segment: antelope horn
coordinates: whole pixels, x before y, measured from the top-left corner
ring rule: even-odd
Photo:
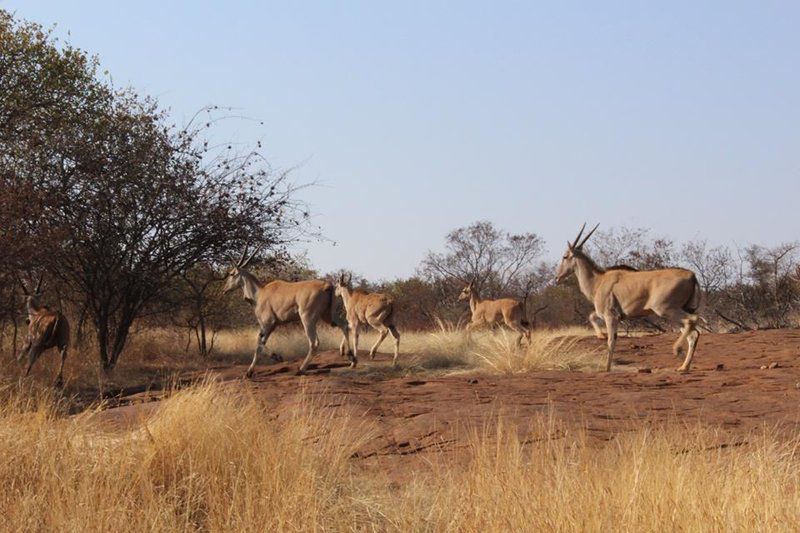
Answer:
[[[246,246],[241,256],[234,264],[235,267],[238,268],[242,267],[244,264],[245,257],[247,253],[247,248]]]
[[[21,287],[23,292],[26,296],[30,296],[30,293],[26,285],[21,276],[17,273],[15,273],[15,275]]]
[[[581,237],[586,226],[586,223],[584,223],[579,232],[575,240],[571,243],[570,247],[572,248],[576,248],[577,244]]]
[[[599,222],[583,239],[577,247],[577,248],[581,248],[588,240],[597,229],[599,226]]]
[[[241,265],[240,268],[242,267],[246,267],[260,251],[262,247],[258,246],[260,247],[257,247]]]
[[[43,283],[44,277],[44,275],[41,275],[38,280],[36,287],[33,294],[39,294]]]

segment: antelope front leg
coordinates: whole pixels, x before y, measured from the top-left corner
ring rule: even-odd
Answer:
[[[248,378],[252,377],[259,353],[263,346],[265,346],[273,328],[272,324],[266,326],[262,326],[258,336],[256,349],[255,349],[252,361],[245,375]]]

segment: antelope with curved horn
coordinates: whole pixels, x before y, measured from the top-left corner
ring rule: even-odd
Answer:
[[[394,300],[386,294],[378,293],[369,293],[359,290],[352,289],[352,274],[347,279],[343,273],[335,285],[335,293],[342,298],[348,323],[352,336],[352,345],[354,353],[357,357],[358,351],[358,345],[359,327],[363,324],[367,324],[379,332],[379,338],[369,351],[370,359],[374,359],[377,350],[387,335],[391,334],[394,340],[394,355],[392,363],[396,367],[399,353],[400,336],[395,326],[394,317]]]
[[[257,344],[251,364],[246,373],[246,377],[251,377],[260,351],[267,342],[271,333],[278,325],[297,321],[301,322],[308,340],[308,353],[299,368],[299,373],[303,373],[318,350],[319,344],[316,328],[319,321],[321,320],[341,329],[344,335],[339,349],[342,356],[348,355],[351,368],[356,366],[357,360],[349,346],[347,325],[335,317],[336,299],[333,286],[325,280],[311,280],[292,282],[277,280],[263,284],[246,268],[257,253],[257,249],[247,257],[247,250],[227,274],[224,292],[228,292],[238,287],[242,289],[245,300],[252,304],[260,327]]]
[[[61,358],[58,374],[55,383],[55,387],[61,387],[63,383],[63,373],[70,336],[69,324],[65,316],[60,312],[52,310],[40,302],[43,277],[40,277],[33,292],[29,292],[21,278],[19,281],[26,296],[26,308],[28,315],[28,331],[26,339],[18,358],[21,362],[27,355],[27,367],[24,375],[28,376],[34,364],[42,353],[51,348],[58,347]]]
[[[686,356],[678,372],[689,372],[699,336],[697,325],[700,318],[696,313],[701,303],[701,289],[694,273],[684,268],[670,268],[640,271],[621,267],[606,269],[599,267],[583,250],[583,246],[596,230],[599,223],[581,240],[586,224],[584,224],[575,240],[568,244],[557,271],[556,283],[561,283],[572,274],[576,274],[580,290],[594,306],[594,311],[589,318],[598,336],[602,335],[601,325],[606,325],[608,344],[606,371],[610,371],[619,322],[623,318],[643,317],[654,314],[681,325],[681,332],[672,349],[679,358],[683,350],[683,342],[687,344]]]
[[[493,300],[481,299],[475,286],[475,280],[471,280],[462,290],[458,297],[459,301],[469,301],[471,313],[471,320],[467,327],[468,331],[481,327],[503,324],[519,334],[516,345],[521,345],[523,337],[530,343],[530,325],[526,317],[523,303],[517,299],[507,298]]]

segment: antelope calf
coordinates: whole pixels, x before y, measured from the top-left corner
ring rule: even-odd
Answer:
[[[583,246],[598,227],[594,228],[581,240],[585,228],[584,224],[575,240],[568,244],[557,271],[556,283],[561,283],[572,274],[576,274],[580,290],[594,306],[594,311],[589,318],[598,336],[602,336],[601,326],[605,325],[608,341],[606,371],[610,371],[620,319],[642,317],[654,314],[681,325],[681,332],[672,349],[679,358],[683,350],[683,342],[687,344],[686,356],[678,372],[689,372],[699,336],[697,324],[700,319],[696,313],[701,303],[701,289],[694,273],[682,268],[673,268],[639,271],[627,267],[601,268],[583,251]]]
[[[481,300],[473,280],[463,288],[458,298],[459,301],[469,301],[471,313],[471,320],[467,327],[468,331],[481,327],[503,324],[519,334],[516,345],[521,345],[523,337],[530,343],[530,325],[527,319],[523,303],[513,298],[506,298],[494,300]]]
[[[343,274],[337,282],[335,288],[335,293],[342,298],[345,309],[349,328],[352,334],[353,351],[357,357],[358,350],[359,326],[367,324],[379,332],[379,338],[369,351],[370,359],[374,359],[377,350],[386,337],[390,332],[394,340],[394,355],[392,365],[396,366],[399,353],[400,336],[395,326],[394,319],[394,302],[392,298],[382,293],[369,293],[359,290],[352,289],[352,276],[345,278]]]
[[[40,303],[41,278],[33,292],[29,294],[23,283],[23,289],[26,294],[26,308],[28,315],[28,330],[26,339],[17,360],[21,361],[27,357],[27,367],[24,375],[28,376],[34,364],[42,353],[51,348],[58,347],[61,358],[58,374],[55,383],[55,387],[61,387],[63,383],[63,372],[70,336],[69,324],[66,318],[62,313],[55,311]]]
[[[306,356],[299,368],[299,372],[303,373],[318,350],[319,344],[316,327],[317,323],[321,320],[341,329],[344,335],[339,349],[342,356],[348,355],[351,368],[356,366],[358,360],[349,348],[347,324],[340,322],[335,315],[336,307],[336,299],[333,286],[328,282],[321,280],[311,280],[292,282],[278,280],[263,284],[245,268],[255,256],[257,250],[245,260],[246,251],[227,274],[224,292],[228,292],[238,287],[242,289],[245,300],[252,304],[260,327],[257,344],[251,364],[246,373],[246,377],[251,377],[260,351],[267,342],[275,327],[281,324],[299,321],[302,325],[308,340],[309,349]]]

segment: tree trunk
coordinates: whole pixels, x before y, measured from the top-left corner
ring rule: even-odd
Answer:
[[[205,320],[203,315],[201,312],[199,323],[199,347],[200,355],[205,358],[208,354],[207,345]]]

